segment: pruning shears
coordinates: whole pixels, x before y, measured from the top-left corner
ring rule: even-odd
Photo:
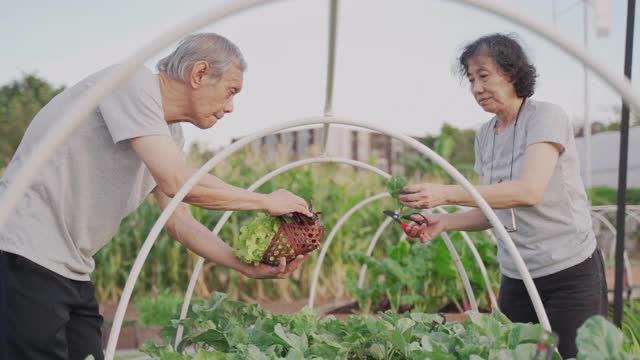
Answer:
[[[424,223],[428,224],[427,218],[423,214],[419,213],[415,213],[404,215],[400,218],[399,214],[392,210],[384,210],[383,213],[391,218],[399,224],[402,228],[405,235],[410,238],[415,239],[420,237],[418,236],[411,236],[408,231],[409,225],[400,219],[403,219],[415,222],[419,224],[423,224]],[[422,217],[425,221],[415,221],[411,218],[414,214]]]

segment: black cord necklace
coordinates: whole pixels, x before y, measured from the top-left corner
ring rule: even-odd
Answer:
[[[521,103],[517,113],[513,128],[513,136],[511,160],[510,169],[510,175],[509,180],[512,181],[513,165],[515,146],[516,128],[521,112],[527,98],[523,98],[522,103]],[[496,131],[497,121],[497,117],[496,119],[493,128],[492,151],[491,156],[490,179],[489,184],[492,184],[493,174],[493,168],[495,144]],[[497,182],[500,183],[501,181]]]

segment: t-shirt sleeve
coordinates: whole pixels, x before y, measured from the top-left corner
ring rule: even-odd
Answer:
[[[567,115],[562,109],[557,106],[549,104],[545,104],[545,106],[541,106],[536,112],[533,117],[529,120],[527,128],[526,143],[527,147],[536,143],[547,142],[559,144],[561,147],[561,155],[567,147],[569,140],[569,136],[572,132],[571,124]]]
[[[117,88],[100,102],[99,109],[111,135],[114,143],[137,137],[153,135],[172,135],[164,118],[161,102],[153,95],[154,91],[153,86],[159,86],[152,81],[158,81],[149,70],[141,70],[125,83]]]

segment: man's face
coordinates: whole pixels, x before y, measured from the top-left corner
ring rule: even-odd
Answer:
[[[234,64],[226,71],[218,81],[208,80],[211,82],[203,85],[194,90],[191,98],[193,111],[192,123],[196,126],[202,129],[206,129],[210,128],[227,113],[233,112],[233,100],[235,95],[241,91],[243,83],[243,73],[239,67]]]

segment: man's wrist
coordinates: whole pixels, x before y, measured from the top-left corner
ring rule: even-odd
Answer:
[[[252,277],[255,266],[254,266],[250,264],[245,264],[241,262],[239,262],[239,264],[235,271],[237,271],[248,277]]]
[[[255,204],[256,202],[256,210],[268,213],[269,209],[269,201],[268,194],[266,194],[256,193]]]

